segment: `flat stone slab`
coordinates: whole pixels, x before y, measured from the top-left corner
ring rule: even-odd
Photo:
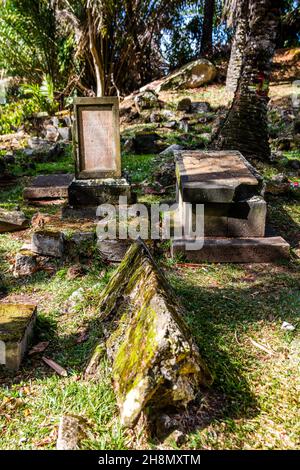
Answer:
[[[249,198],[260,193],[261,189],[260,177],[239,151],[184,151],[176,153],[176,170],[178,189],[182,194],[183,202],[204,203],[228,203]]]
[[[202,263],[206,262],[217,263],[266,263],[275,261],[281,259],[288,259],[290,255],[290,246],[282,237],[271,237],[269,238],[205,238],[203,248],[194,250],[187,249],[187,242],[191,245],[196,241],[185,239],[172,241],[172,256],[180,255],[184,255],[187,261],[194,263]]]
[[[24,199],[28,200],[59,199],[68,199],[68,188],[75,176],[71,174],[58,174],[56,175],[41,175],[35,178],[32,183],[31,186],[24,189],[23,194]]]
[[[69,200],[69,205],[76,208],[81,207],[96,206],[107,203],[118,204],[120,196],[126,196],[130,203],[131,193],[130,185],[125,178],[107,178],[103,179],[74,180],[68,188]]]
[[[23,212],[19,211],[9,211],[0,208],[0,233],[10,232],[15,231],[22,230],[26,229],[29,225],[29,221],[26,217]]]
[[[36,319],[36,306],[21,304],[0,304],[0,363],[10,370],[17,370],[20,366],[21,362],[26,352],[33,333],[33,329]]]

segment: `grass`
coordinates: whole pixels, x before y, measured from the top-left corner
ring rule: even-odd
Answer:
[[[84,381],[83,372],[96,343],[100,340],[102,333],[98,320],[97,302],[99,294],[113,272],[96,263],[86,267],[86,273],[83,278],[72,280],[67,279],[67,266],[61,267],[53,277],[43,273],[37,273],[27,280],[15,279],[9,270],[9,261],[20,247],[21,242],[10,235],[0,235],[0,267],[5,276],[5,286],[13,301],[37,302],[39,308],[35,342],[50,341],[50,345],[45,354],[68,370],[68,378],[59,377],[43,363],[40,356],[28,358],[20,372],[15,376],[0,376],[0,449],[28,449],[39,448],[50,449],[55,447],[59,419],[62,414],[75,414],[84,420],[86,433],[81,443],[81,448],[96,449],[115,449],[126,448],[125,436],[120,426],[115,400],[111,385],[109,368],[104,357],[100,368],[101,376],[99,382]],[[64,314],[65,301],[80,287],[84,287],[84,295],[74,311]],[[83,331],[87,331],[89,336],[86,342],[78,343],[78,338]]]
[[[269,265],[267,269],[263,266],[208,265],[195,270],[179,269],[169,275],[170,280],[185,305],[187,313],[186,317],[203,356],[215,377],[215,381],[211,392],[205,392],[199,405],[194,406],[184,419],[188,433],[187,448],[198,449],[299,449],[300,443],[299,385],[300,341],[299,331],[300,291],[299,264],[291,263],[287,265]],[[281,329],[282,321],[288,321],[298,328],[293,332],[286,332]],[[271,354],[266,353],[255,346],[252,341],[264,346]]]
[[[188,449],[300,449],[299,385],[300,343],[299,333],[300,289],[299,261],[294,255],[290,262],[265,265],[201,265],[197,269],[184,267],[165,257],[160,260],[186,311],[186,318],[203,357],[213,373],[215,380],[211,390],[201,390],[198,399],[182,414],[181,421],[187,437],[184,447]],[[0,234],[0,291],[5,291],[6,300],[38,303],[38,318],[35,341],[50,341],[45,354],[67,369],[68,377],[59,377],[36,355],[26,359],[17,375],[0,376],[0,449],[55,449],[59,419],[64,414],[74,414],[81,417],[85,432],[80,442],[80,449],[121,449],[138,446],[131,435],[122,430],[111,382],[109,366],[103,356],[99,381],[86,381],[83,373],[96,343],[102,340],[102,332],[98,309],[99,296],[114,271],[96,259],[84,262],[84,276],[72,280],[68,278],[69,263],[58,265],[56,274],[38,273],[27,279],[14,279],[10,268],[16,253],[24,243],[24,233]],[[274,197],[269,200],[269,219],[276,231],[287,239],[298,254],[300,237],[300,216],[299,201],[290,197]],[[34,169],[16,170],[18,175],[24,175],[12,189],[0,193],[0,207],[11,209],[19,205],[30,217],[36,210],[25,206],[22,199],[22,187],[36,174],[73,171],[72,154],[68,153],[56,162],[38,163]],[[141,183],[152,175],[158,164],[158,156],[126,154],[122,158],[122,167],[136,187],[140,202],[160,202],[161,196],[141,194]],[[214,107],[226,102],[224,87],[216,85],[193,93],[193,100],[206,100]],[[83,288],[83,296],[74,310],[65,313],[66,301],[78,288]],[[284,166],[267,165],[261,168],[264,176],[268,177],[285,170]],[[166,137],[168,143],[177,143],[181,133],[169,132]],[[281,329],[282,321],[288,321],[297,328],[289,333]],[[283,154],[287,159],[299,158],[299,152]],[[87,341],[77,341],[82,333],[88,333]],[[155,446],[161,448],[161,444],[145,442],[145,446]],[[57,208],[38,209],[53,213]],[[140,127],[154,129],[153,125]]]

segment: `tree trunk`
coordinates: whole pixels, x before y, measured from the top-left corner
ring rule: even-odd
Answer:
[[[89,37],[89,44],[90,50],[93,60],[94,69],[96,78],[96,97],[100,97],[104,96],[105,92],[105,74],[104,70],[103,63],[98,52],[94,32],[92,17],[90,10],[88,8],[88,15]]]
[[[231,93],[235,93],[238,85],[238,83],[241,73],[246,42],[248,25],[248,16],[249,0],[241,0],[238,6],[237,21],[235,33],[234,38],[232,43],[231,54],[227,73],[226,86],[227,91]]]
[[[251,156],[266,161],[270,155],[270,149],[268,139],[267,108],[270,76],[280,13],[280,0],[249,0],[249,27],[241,75],[232,105],[218,135],[217,142],[217,148],[224,149],[240,150],[246,156]]]
[[[215,6],[215,0],[205,0],[204,11],[203,30],[202,34],[201,47],[201,51],[200,49],[201,56],[211,56],[213,51],[213,22]]]

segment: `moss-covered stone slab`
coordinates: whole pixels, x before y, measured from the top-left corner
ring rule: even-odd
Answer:
[[[151,415],[158,410],[171,407],[179,408],[184,407],[195,397],[200,385],[210,385],[213,379],[201,357],[183,317],[183,310],[161,270],[157,266],[146,246],[141,240],[132,245],[101,297],[101,316],[106,334],[106,344],[108,355],[112,362],[113,381],[123,425],[127,427],[134,427],[142,411],[151,410]],[[89,370],[94,370],[90,362]],[[92,360],[98,357],[96,352]]]
[[[33,329],[36,319],[36,306],[23,304],[0,304],[0,364],[4,365],[7,369],[15,370],[19,369],[22,360],[26,352],[32,336],[33,334]]]

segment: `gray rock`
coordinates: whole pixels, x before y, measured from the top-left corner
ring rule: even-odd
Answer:
[[[64,235],[60,232],[53,232],[44,230],[46,231],[38,231],[33,233],[32,238],[32,249],[34,252],[44,256],[50,256],[60,258],[64,255]]]
[[[191,111],[192,107],[192,102],[190,98],[183,98],[178,102],[177,109],[178,111],[189,112]]]
[[[183,150],[183,147],[181,145],[175,144],[173,144],[166,149],[159,154],[162,155],[171,155],[178,151]]]
[[[192,110],[195,114],[196,113],[202,114],[207,113],[210,111],[210,107],[209,103],[205,102],[193,102],[192,105]]]
[[[57,127],[49,125],[47,126],[46,127],[46,132],[45,136],[46,140],[51,142],[55,142],[57,141],[59,137],[59,133]]]
[[[58,433],[58,437],[56,447],[57,450],[76,450],[78,444],[80,427],[80,423],[79,419],[73,416],[65,415],[61,417],[59,427]]]
[[[98,240],[97,246],[101,256],[104,261],[115,263],[118,263],[122,261],[128,249],[131,244],[131,240]]]
[[[85,292],[83,288],[79,288],[79,289],[73,292],[67,300],[64,305],[63,310],[63,314],[73,314],[77,312],[77,310],[80,306],[84,299],[84,294]]]
[[[164,126],[166,128],[171,129],[175,129],[177,126],[177,121],[169,121],[165,123]]]
[[[71,128],[67,127],[59,127],[58,129],[59,137],[62,141],[66,142],[72,140],[72,135]]]
[[[36,149],[41,147],[42,146],[48,145],[48,141],[44,139],[42,139],[38,137],[33,137],[29,139],[27,143],[30,149]]]
[[[189,121],[184,119],[182,119],[181,121],[180,119],[179,125],[179,129],[185,133],[187,133],[189,130]]]
[[[21,277],[30,276],[37,272],[39,268],[37,258],[37,254],[30,252],[32,251],[26,250],[22,250],[16,255],[13,275],[17,278]]]
[[[145,109],[158,108],[160,107],[158,96],[154,91],[153,91],[148,90],[136,96],[134,101],[137,109],[139,113]]]
[[[157,112],[152,112],[150,116],[150,122],[153,123],[157,123],[162,121],[162,117],[161,113]]]
[[[163,110],[162,109],[161,114],[165,120],[171,120],[171,121],[176,119],[176,115],[173,111],[169,110]]]

